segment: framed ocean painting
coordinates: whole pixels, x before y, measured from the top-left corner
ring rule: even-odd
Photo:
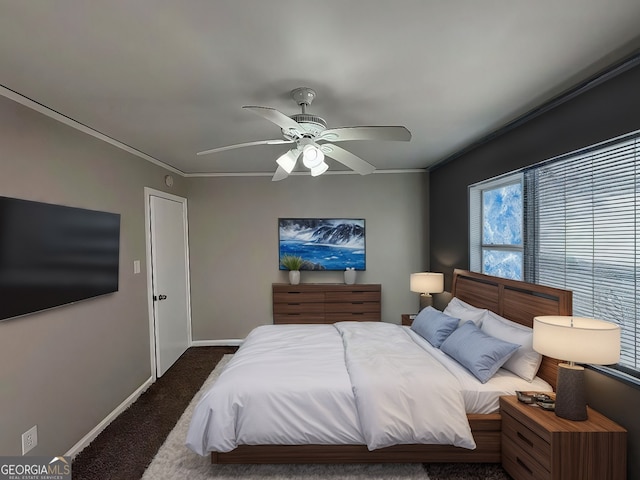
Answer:
[[[365,219],[329,218],[279,218],[278,222],[279,240],[279,264],[281,270],[286,270],[280,262],[285,255],[298,256],[304,260],[301,270],[313,270],[336,271],[352,268],[356,270],[366,270],[365,227]]]

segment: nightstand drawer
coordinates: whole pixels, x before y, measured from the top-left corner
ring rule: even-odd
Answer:
[[[519,444],[514,443],[510,438],[505,436],[503,429],[502,443],[502,464],[506,471],[513,477],[518,480],[552,480],[550,471],[546,469],[538,462],[526,451],[520,448]],[[503,420],[503,427],[504,429],[504,418]]]
[[[503,449],[504,443],[517,445],[543,467],[547,470],[551,470],[551,466],[550,462],[551,456],[551,447],[546,441],[521,423],[515,420],[512,416],[507,413],[503,412],[502,419]],[[537,407],[528,407],[532,409]]]
[[[550,479],[555,480],[626,480],[626,430],[596,411],[588,407],[588,420],[575,422],[558,417],[554,413],[518,402],[517,396],[504,396],[499,398],[502,420],[502,460],[504,468],[516,480]]]

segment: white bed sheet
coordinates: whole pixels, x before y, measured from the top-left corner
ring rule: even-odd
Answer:
[[[186,446],[202,456],[211,451],[228,452],[240,444],[252,445],[269,444],[284,445],[307,444],[365,444],[359,425],[351,383],[344,361],[344,351],[340,334],[332,325],[265,325],[253,330],[210,390],[201,399],[195,409],[187,436]],[[296,358],[302,354],[306,362],[292,362],[290,358]],[[241,409],[243,415],[236,415]],[[252,381],[239,381],[248,378]]]
[[[439,361],[415,343],[405,330],[393,324],[382,322],[341,322],[334,325],[341,333],[345,351],[346,368],[350,376],[363,435],[369,450],[373,450],[399,444],[443,444],[472,449],[476,446],[465,411],[465,406],[459,383]],[[420,372],[429,372],[425,376]]]
[[[507,370],[501,368],[490,380],[483,384],[464,367],[439,349],[435,348],[427,341],[408,327],[405,327],[415,342],[440,361],[461,383],[466,412],[473,414],[484,414],[495,413],[499,411],[499,396],[514,395],[515,390],[553,392],[551,385],[539,377],[530,382]]]
[[[332,325],[265,325],[252,331],[215,383],[215,388],[204,394],[194,412],[185,443],[194,452],[205,455],[212,451],[227,452],[242,444],[247,445],[349,444],[360,445],[367,443],[362,432],[352,381],[345,366],[345,353],[341,333]],[[530,383],[505,370],[500,370],[488,383],[482,384],[463,367],[407,327],[393,326],[405,331],[408,337],[443,365],[461,385],[464,406],[467,413],[492,413],[498,411],[499,395],[513,395],[515,390],[529,390],[550,391],[551,387],[539,377]],[[300,353],[306,362],[291,362]],[[251,378],[250,382],[241,382],[243,378]]]

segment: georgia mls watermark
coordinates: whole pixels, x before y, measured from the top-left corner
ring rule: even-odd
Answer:
[[[17,456],[15,457],[0,457],[0,480],[71,480],[71,461],[70,457],[31,457]]]

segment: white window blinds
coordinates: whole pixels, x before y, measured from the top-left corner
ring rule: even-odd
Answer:
[[[640,303],[638,299],[640,280],[640,184],[640,136],[637,132],[632,136],[616,140],[592,150],[542,164],[525,172],[525,270],[527,279],[534,282],[573,290],[573,315],[594,317],[612,321],[620,325],[622,330],[622,351],[620,367],[638,372],[640,368]]]

